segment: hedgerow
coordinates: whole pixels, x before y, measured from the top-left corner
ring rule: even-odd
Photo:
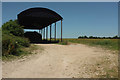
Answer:
[[[7,22],[2,25],[2,56],[13,55],[23,54],[21,53],[22,51],[21,47],[29,47],[30,45],[30,41],[26,38],[24,36],[24,31],[22,27],[23,26],[20,26],[17,22],[17,20],[13,20],[15,21],[11,20]]]

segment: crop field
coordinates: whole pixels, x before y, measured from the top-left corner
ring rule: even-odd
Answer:
[[[119,40],[117,39],[63,39],[63,42],[61,44],[65,45],[69,43],[69,42],[72,43],[77,43],[84,44],[92,46],[99,46],[112,50],[117,50],[118,51],[119,47],[118,43],[119,45]]]

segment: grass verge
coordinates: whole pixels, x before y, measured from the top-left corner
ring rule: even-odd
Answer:
[[[118,43],[118,39],[63,39],[63,42],[61,42],[58,44],[64,45],[68,45],[70,43],[74,43],[85,44],[91,46],[100,46],[100,47],[112,50],[114,50],[118,51],[118,45],[119,47]]]
[[[18,55],[10,55],[2,56],[2,60],[5,61],[11,61],[17,59],[24,58],[22,57],[26,56],[33,54],[36,54],[35,50],[39,49],[40,50],[42,51],[43,49],[43,47],[39,47],[33,44],[31,44],[30,47],[23,47],[19,48],[19,53],[16,54]]]

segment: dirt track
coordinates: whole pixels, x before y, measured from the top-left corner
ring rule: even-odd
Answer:
[[[106,71],[105,73],[104,68],[105,67],[112,69],[112,68],[117,65],[117,55],[115,54],[113,54],[108,51],[103,50],[99,48],[91,47],[85,45],[79,44],[66,45],[48,44],[36,44],[39,48],[39,46],[43,46],[44,47],[44,51],[41,52],[40,53],[38,49],[37,52],[39,54],[32,55],[32,57],[27,58],[11,62],[3,62],[3,78],[74,78],[72,77],[79,78],[95,78],[99,76],[97,75],[106,75]],[[107,65],[108,64],[110,65]]]

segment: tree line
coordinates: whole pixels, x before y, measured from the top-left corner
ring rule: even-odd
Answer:
[[[117,36],[109,37],[99,37],[95,36],[97,37],[93,36],[88,36],[84,35],[86,36],[79,36],[78,39],[120,39],[120,37],[116,35]]]

